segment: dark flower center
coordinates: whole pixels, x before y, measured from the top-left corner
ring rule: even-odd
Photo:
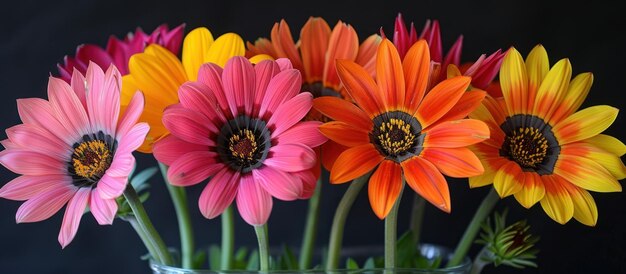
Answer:
[[[421,133],[422,127],[415,117],[404,112],[400,111],[393,111],[384,113],[374,117],[373,121],[374,125],[373,129],[369,134],[370,140],[382,155],[389,159],[393,160],[397,162],[401,162],[415,155],[416,157],[421,152],[423,141],[425,135]]]
[[[256,168],[260,167],[267,156],[271,143],[270,133],[264,120],[255,119],[242,115],[225,123],[222,127],[219,135],[217,139],[218,144],[217,151],[222,161],[226,163],[234,170],[244,173],[249,172]]]
[[[308,91],[312,94],[314,98],[316,98],[324,96],[331,96],[335,97],[342,98],[342,95],[337,91],[333,89],[324,86],[322,82],[320,81],[316,81],[318,82],[310,83],[306,83],[302,85],[301,91],[304,92]]]
[[[101,131],[96,134],[84,135],[82,141],[78,142],[73,145],[74,149],[68,167],[68,173],[72,176],[74,185],[78,187],[88,187],[95,186],[105,173],[110,166],[112,162],[115,151],[117,147],[117,141],[113,139],[110,135],[106,135]]]
[[[546,124],[542,119],[535,116],[518,114],[507,118],[501,126],[506,135],[500,150],[500,155],[516,162],[524,171],[533,171],[543,175],[552,174],[556,160],[560,151],[560,147],[553,134],[550,125]]]

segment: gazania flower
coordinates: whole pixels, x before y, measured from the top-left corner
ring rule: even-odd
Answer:
[[[74,57],[64,56],[64,64],[57,64],[61,78],[67,82],[70,83],[74,69],[77,69],[80,73],[85,74],[90,60],[101,67],[108,67],[112,64],[116,66],[122,75],[128,74],[128,61],[133,54],[143,52],[146,46],[153,44],[157,44],[163,46],[176,55],[179,53],[184,31],[184,24],[170,30],[165,23],[155,29],[150,35],[146,34],[139,27],[134,33],[130,33],[122,40],[112,35],[109,39],[106,48],[91,44],[80,45],[77,49]]]
[[[36,98],[18,100],[18,111],[23,123],[7,129],[8,139],[1,141],[5,149],[0,154],[0,163],[10,170],[21,175],[0,188],[0,197],[24,202],[17,211],[16,218],[17,223],[42,221],[49,218],[67,204],[58,240],[63,247],[67,246],[75,236],[84,211],[87,207],[100,225],[111,224],[117,211],[116,197],[122,195],[135,162],[132,152],[142,143],[149,129],[148,124],[136,122],[143,109],[143,95],[139,92],[135,93],[131,102],[119,119],[121,75],[113,65],[105,73],[95,63],[90,63],[85,77],[75,70],[70,85],[58,78],[50,77],[48,87],[49,101]]]
[[[573,217],[583,224],[594,226],[597,220],[597,206],[588,191],[603,192],[622,191],[618,180],[626,177],[626,169],[619,158],[626,150],[624,144],[612,137],[601,134],[616,118],[618,110],[609,106],[594,106],[577,111],[587,95],[593,80],[592,73],[583,73],[570,80],[572,68],[568,59],[562,59],[550,69],[547,53],[540,44],[534,48],[524,62],[517,49],[511,48],[505,57],[500,74],[503,99],[486,98],[482,106],[472,113],[470,117],[485,121],[491,129],[491,139],[474,147],[485,168],[485,174],[470,178],[470,187],[477,187],[493,183],[495,189],[501,197],[513,195],[520,204],[528,208],[539,202],[548,216],[563,225]]]
[[[147,47],[144,52],[132,56],[129,62],[129,74],[123,77],[122,105],[126,107],[136,90],[143,90],[146,100],[146,108],[139,120],[150,124],[151,129],[144,143],[138,150],[142,152],[151,153],[154,142],[167,135],[168,131],[161,122],[164,108],[178,102],[177,90],[185,81],[195,81],[198,76],[198,71],[201,65],[207,62],[212,62],[222,67],[231,56],[243,56],[245,52],[244,42],[240,36],[234,33],[227,33],[214,40],[210,31],[205,28],[197,28],[190,32],[185,38],[183,43],[182,60],[178,59],[174,53],[158,45],[154,44]]]
[[[462,76],[444,80],[427,93],[428,80],[430,73],[430,56],[427,43],[422,39],[411,47],[402,62],[397,50],[389,40],[383,40],[378,49],[376,64],[376,81],[364,69],[352,61],[337,60],[339,76],[347,91],[356,104],[334,97],[315,98],[314,105],[317,110],[335,121],[326,123],[319,128],[329,139],[350,148],[339,155],[330,172],[331,183],[345,183],[374,170],[369,181],[369,201],[376,215],[383,220],[386,216],[401,192],[403,175],[411,188],[440,209],[449,212],[451,208],[448,186],[442,173],[452,177],[464,177],[479,175],[483,170],[479,160],[466,146],[482,141],[490,135],[487,126],[481,121],[469,119],[448,119],[454,116],[464,117],[468,113],[449,113],[470,85],[470,78]]]
[[[215,218],[236,199],[240,215],[251,225],[261,225],[266,223],[272,208],[272,196],[285,201],[310,197],[317,180],[309,169],[314,165],[316,157],[312,148],[319,146],[326,140],[317,129],[321,123],[316,121],[300,122],[312,107],[312,94],[300,93],[301,79],[300,73],[292,68],[288,60],[262,61],[254,66],[244,57],[233,57],[223,68],[210,62],[201,66],[197,81],[185,83],[179,90],[180,103],[169,107],[164,111],[163,124],[172,133],[156,143],[154,149],[154,155],[160,161],[169,165],[168,178],[173,185],[182,186],[194,185],[206,179],[210,179],[199,199],[199,207],[205,218]]]
[[[357,33],[351,25],[338,21],[332,30],[324,19],[319,17],[310,17],[300,31],[300,37],[298,42],[294,42],[289,26],[284,20],[274,25],[271,32],[271,41],[265,38],[257,39],[254,44],[247,42],[248,50],[247,55],[250,57],[256,54],[267,54],[275,58],[288,58],[296,69],[300,70],[303,75],[304,81],[302,88],[302,92],[311,92],[315,98],[322,96],[334,96],[342,98],[349,98],[337,76],[335,59],[344,59],[353,61],[364,67],[370,76],[374,76],[375,70],[375,59],[376,49],[381,40],[380,36],[375,34],[370,36],[359,45],[359,39]],[[322,147],[322,161],[328,170],[331,166],[338,154],[347,148],[329,140]],[[307,120],[322,120],[323,116],[319,112],[312,110],[307,117]]]
[[[400,13],[395,20],[395,27],[393,35],[393,41],[399,52],[400,57],[404,58],[409,48],[420,39],[426,40],[430,48],[431,59],[436,65],[431,71],[432,76],[431,87],[449,77],[451,68],[453,73],[451,76],[463,75],[472,77],[471,82],[471,86],[480,89],[489,91],[492,96],[490,84],[497,74],[504,56],[500,49],[488,56],[484,54],[479,57],[474,63],[468,64],[461,64],[461,58],[463,39],[461,34],[445,56],[443,54],[439,22],[436,20],[432,21],[428,20],[419,36],[418,36],[412,21],[408,29]],[[384,37],[384,33],[381,28],[381,33]]]

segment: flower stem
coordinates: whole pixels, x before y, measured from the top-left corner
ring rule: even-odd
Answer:
[[[254,226],[258,242],[259,247],[260,265],[260,272],[265,272],[269,271],[269,256],[268,237],[267,224],[263,224],[265,225]]]
[[[412,244],[416,249],[420,241],[421,232],[423,221],[426,203],[425,204],[425,199],[415,192],[413,202],[410,223],[410,228],[412,236]]]
[[[194,235],[189,212],[186,192],[184,188],[171,185],[167,178],[167,166],[159,162],[159,167],[175,208],[179,229],[181,243],[182,259],[182,267],[189,269],[193,268],[194,244]]]
[[[400,203],[404,186],[404,179],[402,179],[402,187],[398,196],[392,208],[388,214],[385,219],[385,241],[384,247],[385,269],[392,269],[396,267],[397,249],[397,217]]]
[[[487,247],[485,246],[476,256],[472,264],[472,268],[471,269],[470,274],[480,274],[485,266],[491,263],[482,259],[485,255],[487,252]]]
[[[496,204],[500,199],[500,198],[493,187],[487,195],[483,200],[474,215],[469,225],[466,229],[454,252],[452,259],[448,262],[447,267],[451,267],[459,265],[465,257],[478,232],[479,232],[481,225],[487,217],[492,211]]]
[[[354,202],[360,191],[368,180],[370,173],[367,173],[352,182],[344,194],[336,210],[331,228],[330,240],[329,243],[326,270],[333,270],[338,268],[340,256],[344,227],[347,216]]]
[[[160,263],[167,265],[173,265],[173,261],[172,258],[159,234],[154,227],[147,214],[135,190],[131,184],[127,184],[127,186],[123,193],[130,207],[134,214],[137,219],[139,225],[146,234],[146,238],[150,240],[154,248],[158,258],[160,258]]]
[[[153,259],[157,261],[161,261],[163,259],[159,257],[158,256],[156,250],[152,244],[146,233],[140,225],[135,217],[131,215],[123,217],[123,220],[127,221],[133,228],[136,232],[144,244],[150,255]]]
[[[233,210],[232,206],[228,206],[221,215],[222,230],[221,241],[221,261],[220,266],[221,270],[229,270],[233,268],[234,241],[234,221]]]
[[[319,204],[321,193],[322,177],[321,174],[318,180],[313,194],[309,200],[309,204],[305,228],[301,250],[299,260],[299,265],[300,269],[306,269],[310,268],[311,263],[313,255],[313,251],[317,232],[317,225],[319,213]]]

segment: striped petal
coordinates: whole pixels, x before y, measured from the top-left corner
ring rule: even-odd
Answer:
[[[356,103],[369,117],[373,117],[383,112],[384,108],[383,99],[374,80],[365,69],[352,61],[342,60],[337,60],[337,72],[349,95]]]
[[[239,185],[239,173],[233,171],[229,168],[224,168],[214,176],[210,180],[203,190],[199,198],[198,203],[201,212],[204,217],[208,219],[212,219],[220,215],[227,207],[231,205],[237,194],[237,190]]]
[[[367,144],[350,148],[343,152],[336,160],[330,172],[330,181],[335,184],[348,182],[365,174],[375,168],[384,159],[372,144]]]
[[[340,144],[345,146],[352,147],[361,145],[369,143],[370,141],[368,133],[358,128],[349,125],[343,122],[336,121],[332,121],[324,124],[319,127],[319,129],[325,136],[334,141]]]
[[[231,57],[238,56],[245,56],[245,45],[242,38],[238,34],[232,33],[227,33],[222,35],[215,40],[213,44],[211,44],[206,56],[205,55],[204,63],[211,62],[209,63],[214,63],[221,67],[225,66],[227,62]]]
[[[303,71],[302,61],[299,54],[295,44],[289,27],[284,19],[277,23],[276,23],[272,29],[271,34],[271,40],[273,45],[276,52],[277,57],[282,58],[288,58],[292,63],[294,68],[300,71]]]
[[[545,188],[543,180],[541,176],[534,172],[524,172],[524,181],[523,186],[521,190],[514,194],[515,199],[523,206],[528,209],[541,200],[542,200],[545,194]]]
[[[454,121],[444,122],[436,125],[424,131],[425,137],[423,147],[443,147],[450,148],[463,147],[478,143],[489,138],[489,128],[485,123],[479,120],[471,119],[463,119]]]
[[[593,198],[589,192],[583,189],[567,184],[566,188],[573,203],[574,209],[573,217],[578,221],[588,226],[595,226],[597,222],[598,216],[598,209],[596,204]]]
[[[470,84],[471,78],[463,76],[460,76],[445,80],[435,86],[424,98],[420,104],[417,111],[417,117],[423,128],[425,128],[434,123],[446,114],[459,100]]]
[[[584,158],[590,159],[598,163],[610,172],[612,176],[619,180],[626,178],[626,168],[620,158],[620,157],[601,148],[599,148],[591,144],[583,142],[576,142],[565,145],[561,147],[561,154],[568,155],[578,156]]]
[[[526,68],[528,75],[528,90],[526,96],[527,104],[523,106],[525,113],[532,111],[535,103],[537,92],[542,82],[545,78],[550,68],[549,65],[549,61],[547,53],[545,49],[542,45],[538,45],[533,48],[529,54],[526,59]]]
[[[373,123],[363,111],[362,109],[347,101],[336,97],[324,96],[325,97],[320,97],[313,100],[313,104],[314,108],[326,116],[334,120],[339,121],[368,132],[373,128]]]
[[[210,48],[214,41],[212,34],[207,28],[201,27],[189,32],[185,37],[183,42],[182,61],[188,80],[194,81],[197,79],[200,66],[205,63],[208,58],[206,57]]]
[[[506,102],[507,110],[510,115],[526,113],[526,107],[528,104],[528,77],[524,61],[520,53],[514,48],[510,48],[505,57],[501,66],[500,75],[500,82],[504,99]]]
[[[618,181],[603,167],[598,163],[590,159],[578,156],[561,154],[555,165],[554,172],[556,174],[575,185],[584,189],[597,192],[620,192],[622,188]]]
[[[335,61],[338,60],[355,60],[357,56],[359,47],[359,40],[356,31],[349,25],[339,21],[333,29],[328,42],[328,47],[325,58],[326,61],[324,66],[323,75],[323,80],[324,86],[339,90],[340,85],[340,81],[337,73]]]
[[[565,224],[573,217],[574,211],[574,206],[571,197],[567,190],[563,185],[562,179],[549,176],[547,176],[548,180],[544,180],[545,188],[545,196],[540,202],[542,207],[548,216],[560,224]]]
[[[403,65],[404,77],[406,84],[406,96],[405,105],[408,111],[412,113],[416,111],[426,92],[426,87],[427,89],[430,70],[430,52],[426,43],[425,40],[420,40],[410,48],[403,60]]]
[[[536,99],[532,113],[545,121],[554,122],[552,116],[563,100],[567,92],[572,72],[572,68],[568,59],[562,59],[554,65],[548,73],[538,89]]]
[[[440,121],[449,121],[462,119],[468,117],[470,113],[480,106],[485,97],[487,93],[485,91],[477,90],[471,90],[464,93],[456,104],[452,108],[452,109],[441,118]]]
[[[72,241],[76,234],[82,217],[89,202],[90,198],[90,188],[80,188],[68,203],[66,209],[64,217],[62,222],[61,229],[58,236],[58,240],[63,249]]]
[[[384,99],[383,103],[387,111],[397,110],[404,106],[405,92],[405,84],[404,73],[401,60],[396,48],[391,41],[385,39],[380,44],[377,52],[376,75],[376,81],[383,99]]]
[[[616,119],[619,110],[613,107],[602,105],[585,108],[577,112],[561,121],[553,127],[552,131],[555,135],[557,141],[562,145],[590,138],[599,134],[608,128]]]
[[[462,147],[458,148],[424,148],[421,154],[422,157],[432,163],[444,174],[451,177],[460,178],[475,176],[482,174],[484,169],[480,161],[472,151],[467,148]]]
[[[558,107],[552,116],[550,120],[552,124],[556,124],[572,114],[581,106],[588,94],[590,89],[593,82],[593,75],[590,73],[583,73],[578,75],[570,82],[568,90],[562,103]]]
[[[401,164],[407,184],[417,193],[432,204],[445,212],[451,212],[451,205],[449,189],[446,181],[444,177],[432,163],[419,157],[413,157],[402,162]]]
[[[371,207],[376,215],[381,220],[385,218],[398,199],[402,188],[402,170],[399,164],[390,160],[384,160],[370,178],[368,186],[368,195]]]
[[[509,160],[508,162],[501,167],[497,172],[494,178],[493,184],[495,189],[502,198],[512,195],[522,190],[525,181],[524,174],[518,164]]]
[[[618,139],[609,135],[601,134],[596,135],[596,136],[583,140],[583,142],[593,145],[604,150],[612,153],[617,156],[623,156],[626,152],[626,145]]]
[[[270,215],[273,205],[272,197],[260,184],[255,181],[252,175],[246,175],[241,178],[236,198],[237,207],[240,215],[248,224],[255,226],[262,225],[266,223]]]
[[[327,22],[323,18],[317,17],[310,17],[302,28],[300,35],[300,49],[304,70],[304,82],[311,83],[321,81],[324,71],[325,58],[328,47],[328,43],[331,30]]]

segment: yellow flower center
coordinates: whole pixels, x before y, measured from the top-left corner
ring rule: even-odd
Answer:
[[[91,181],[97,182],[104,174],[108,168],[109,168],[113,158],[113,154],[105,142],[101,140],[92,140],[88,141],[85,141],[79,144],[74,149],[72,156],[71,162],[73,166],[73,170],[75,175]]]
[[[388,121],[381,123],[378,129],[378,135],[376,136],[382,147],[388,154],[396,155],[405,152],[414,146],[416,136],[411,131],[411,126],[404,121],[399,119],[393,119],[393,118]]]
[[[248,129],[244,129],[235,134],[232,135],[229,140],[229,149],[234,158],[243,165],[244,164],[248,164],[254,160],[255,153],[258,151],[258,147],[254,133]]]
[[[537,167],[538,164],[542,163],[547,154],[548,148],[548,141],[538,129],[531,127],[522,127],[513,131],[512,135],[506,137],[503,146],[504,149],[508,151],[508,154],[511,159],[516,162],[522,167],[531,168]]]

